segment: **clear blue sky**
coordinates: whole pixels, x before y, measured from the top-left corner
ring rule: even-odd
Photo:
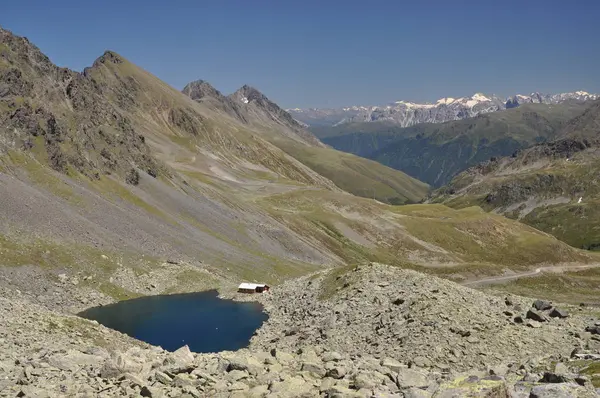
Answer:
[[[600,93],[600,0],[559,0],[481,0],[311,1],[267,0],[171,1],[140,0],[102,1],[23,1],[5,1],[0,8],[0,25],[30,39],[58,65],[81,70],[108,49],[114,50],[179,89],[191,80],[204,79],[226,94],[245,84],[253,85],[283,107],[334,106],[360,104],[381,104],[396,100],[433,101],[444,96],[466,96],[478,91],[503,95],[535,91],[558,92],[581,90]]]

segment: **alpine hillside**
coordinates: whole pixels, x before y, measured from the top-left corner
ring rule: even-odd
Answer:
[[[553,140],[515,152],[512,156],[494,159],[471,168],[455,177],[451,183],[435,192],[432,201],[445,203],[458,208],[476,204],[487,210],[514,218],[547,232],[576,247],[594,249],[600,248],[600,233],[595,221],[600,213],[600,190],[598,186],[599,161],[600,101],[596,101],[579,116],[569,121]]]

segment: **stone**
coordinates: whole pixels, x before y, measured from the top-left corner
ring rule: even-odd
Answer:
[[[585,330],[587,332],[591,333],[592,335],[596,335],[600,334],[600,326],[596,325],[592,325],[594,326],[587,326]]]
[[[308,362],[303,362],[301,368],[301,370],[309,373],[321,378],[325,376],[326,372],[325,368],[321,365],[316,363]]]
[[[325,365],[326,372],[325,376],[335,379],[340,379],[344,378],[347,373],[347,369],[343,366],[337,363],[330,362]]]
[[[414,358],[412,363],[417,366],[422,368],[431,367],[432,363],[431,362],[428,358],[422,356],[418,356]]]
[[[173,380],[171,377],[164,373],[156,370],[154,378],[159,382],[166,385],[171,385],[173,381]]]
[[[582,388],[576,384],[568,383],[563,383],[559,384],[549,384],[534,386],[530,393],[529,398],[571,398],[581,396],[578,392],[583,390]],[[589,395],[590,397],[593,395]]]
[[[185,373],[181,373],[176,375],[173,379],[173,383],[176,387],[180,387],[193,386],[195,383],[195,379],[192,378],[189,374]]]
[[[561,318],[565,318],[569,317],[569,315],[567,311],[555,307],[550,311],[549,315],[550,317]]]
[[[250,388],[247,393],[247,396],[253,398],[261,398],[265,396],[269,393],[268,385],[261,385]]]
[[[527,322],[527,326],[533,328],[541,328],[542,324],[539,322],[534,320],[530,320]]]
[[[141,390],[140,391],[140,395],[143,397],[154,398],[157,396],[150,387],[146,386],[142,386]]]
[[[385,367],[393,371],[393,372],[397,372],[401,369],[406,368],[407,366],[392,358],[387,357],[381,360],[381,366]]]
[[[420,388],[427,388],[429,384],[426,374],[420,371],[415,370],[406,368],[399,371],[397,375],[397,384],[399,388],[404,389],[413,387]]]
[[[129,381],[131,386],[136,386],[141,387],[145,385],[146,384],[141,378],[136,375],[128,373],[124,373],[118,380],[125,381],[125,380]]]
[[[291,363],[295,362],[295,360],[294,356],[288,353],[278,350],[277,350],[275,355],[274,355],[278,362],[285,366],[290,364]]]
[[[353,385],[356,390],[365,388],[370,389],[374,388],[377,385],[374,378],[372,374],[363,372],[362,372],[355,375],[353,381]]]
[[[540,311],[548,310],[552,308],[552,303],[548,301],[542,300],[536,300],[532,305],[533,308]]]
[[[353,390],[343,386],[336,385],[323,392],[327,398],[364,398],[365,395]]]
[[[194,356],[187,345],[186,345],[173,352],[166,358],[165,363],[165,369],[174,374],[179,373],[186,373],[191,371],[194,367]]]
[[[433,394],[426,390],[424,390],[417,388],[413,387],[404,392],[404,398],[431,398]]]
[[[248,372],[239,370],[233,370],[227,374],[227,379],[231,381],[237,381],[243,379],[247,379],[249,376]]]
[[[547,317],[542,313],[533,309],[529,309],[526,314],[526,318],[529,319],[539,322],[545,322],[547,321]]]
[[[100,376],[104,378],[114,378],[126,373],[134,374],[139,373],[143,370],[143,365],[134,361],[129,357],[123,354],[119,354],[115,357],[112,357],[105,362],[100,372]]]
[[[85,354],[76,350],[70,350],[65,354],[56,354],[49,357],[47,361],[49,365],[62,370],[66,370],[75,371],[84,366],[97,365],[102,363],[106,360],[101,356]],[[109,377],[115,377],[119,375],[117,374]]]
[[[282,393],[289,394],[289,396],[302,396],[302,394],[310,394],[313,389],[311,385],[305,382],[305,380],[299,377],[292,376],[285,379],[281,381],[276,381],[270,384],[269,389],[271,394],[276,393]]]
[[[238,382],[233,383],[232,385],[228,387],[228,391],[245,391],[249,390],[249,386],[247,384],[238,381]]]
[[[328,351],[330,352],[325,352],[322,356],[322,361],[325,362],[335,361],[335,362],[339,361],[343,359],[343,356],[337,352],[333,351]]]

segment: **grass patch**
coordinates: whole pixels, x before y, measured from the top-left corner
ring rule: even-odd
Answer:
[[[584,271],[572,272],[567,272],[559,274],[547,273],[534,277],[523,278],[500,285],[491,285],[486,289],[508,292],[518,295],[540,298],[554,301],[575,304],[583,303],[592,304],[600,304],[600,269],[593,268]]]

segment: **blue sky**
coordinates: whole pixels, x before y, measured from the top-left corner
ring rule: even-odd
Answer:
[[[321,107],[360,104],[381,104],[397,100],[432,101],[445,96],[466,96],[478,91],[503,96],[534,91],[555,92],[582,90],[600,93],[600,36],[598,30],[600,0],[558,1],[554,0],[502,1],[483,0],[313,1],[263,0],[177,1],[133,0],[88,2],[67,0],[55,1],[5,1],[0,12],[0,26],[27,37],[58,65],[82,71],[107,49],[115,51],[179,89],[192,80],[205,79],[227,95],[244,84],[253,85],[283,107]]]

